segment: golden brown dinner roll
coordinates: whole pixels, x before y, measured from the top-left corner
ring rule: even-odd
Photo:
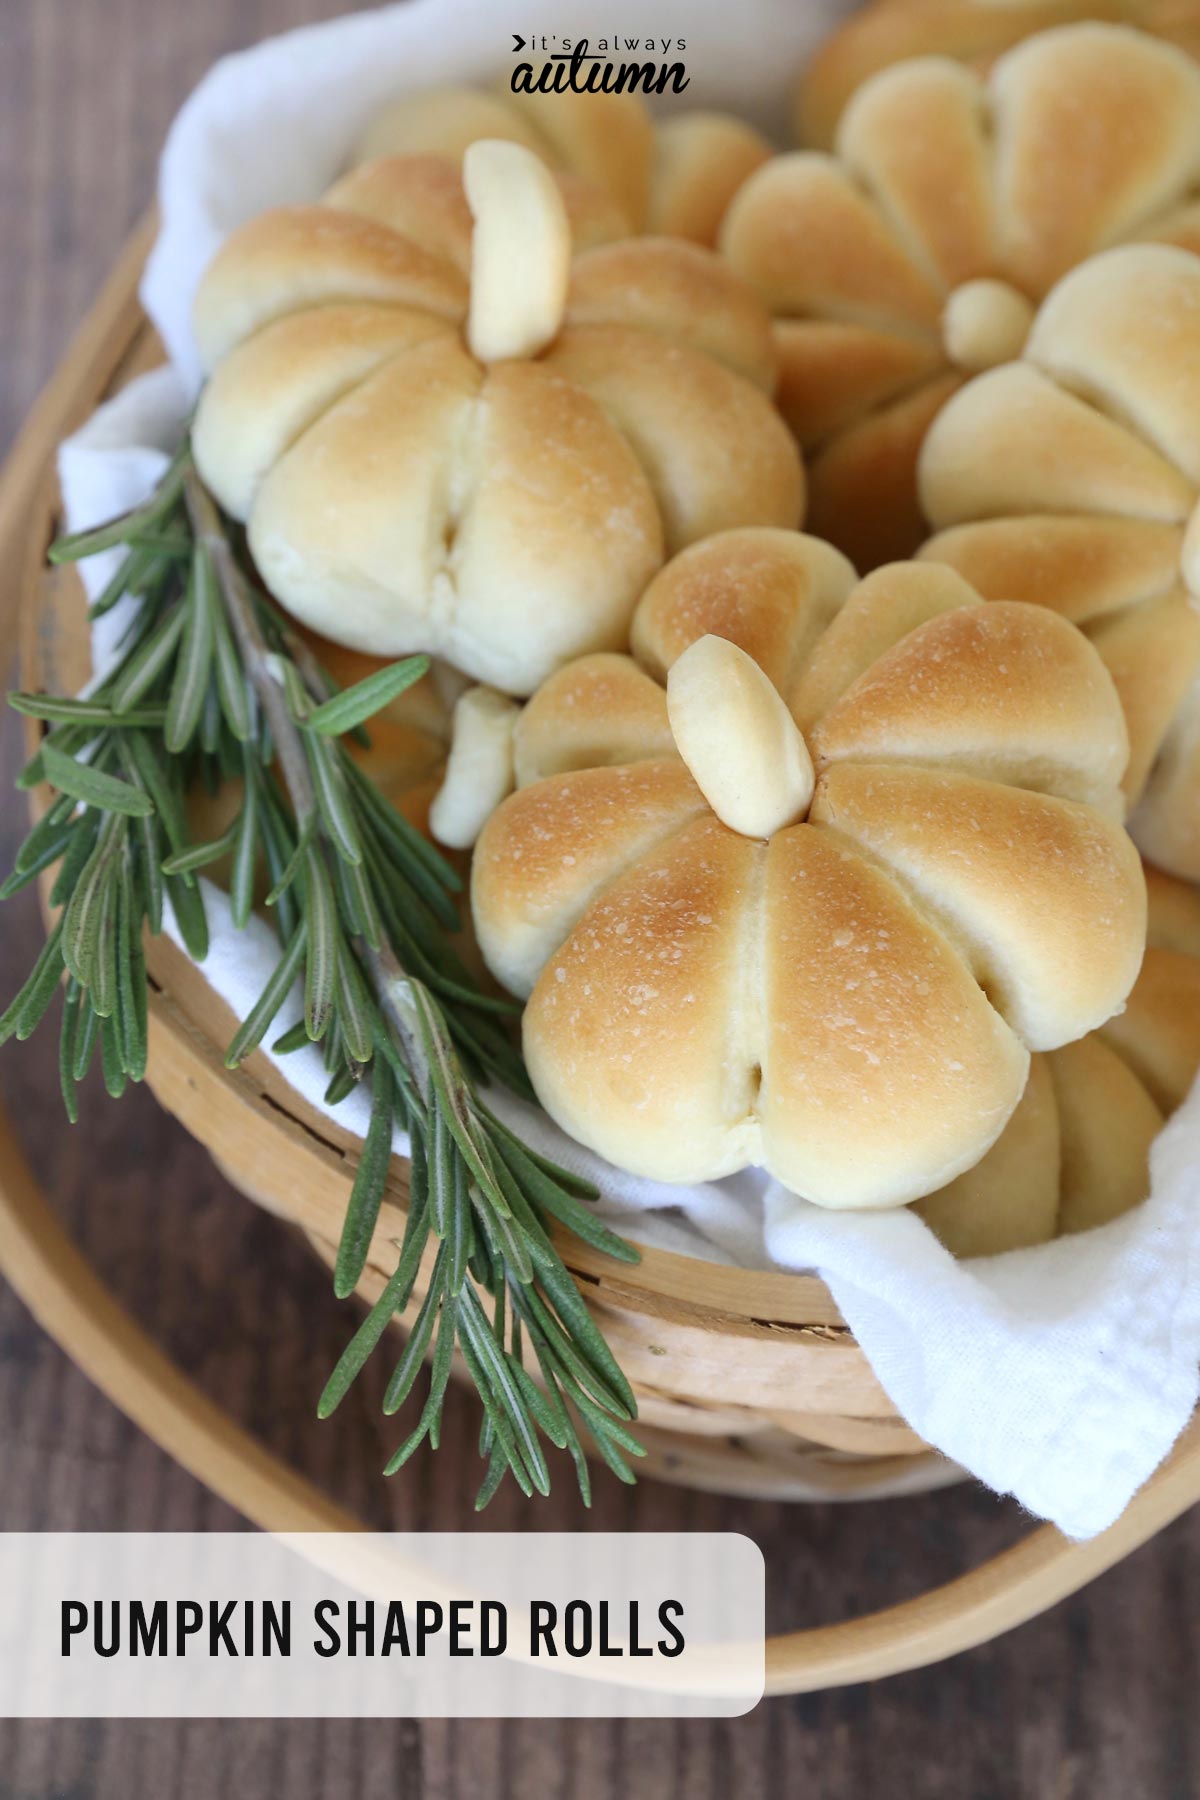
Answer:
[[[1084,627],[1108,666],[1123,701],[1133,752],[1126,780],[1133,835],[1150,861],[1187,878],[1200,879],[1200,536],[1194,520],[1200,492],[1200,257],[1170,245],[1123,247],[1095,258],[1067,276],[1043,303],[1022,358],[977,378],[942,411],[925,444],[919,471],[923,504],[937,533],[920,555],[953,565],[986,596],[1022,599],[1050,606]]]
[[[803,71],[796,87],[795,126],[798,142],[822,149],[831,146],[841,113],[853,93],[870,76],[894,63],[925,55],[951,57],[985,73],[996,57],[1031,35],[1055,27],[1085,21],[1107,21],[1136,27],[1176,44],[1192,55],[1200,54],[1200,2],[1194,0],[1008,0],[869,0],[828,36]]]
[[[1185,1097],[1200,1067],[1200,893],[1148,867],[1148,949],[1127,1006],[1094,1035],[1031,1061],[1029,1084],[1007,1128],[979,1164],[914,1207],[951,1251],[958,1256],[983,1255],[1023,1247],[1103,1223],[1139,1205],[1149,1191],[1149,1148],[1163,1123]]]
[[[461,176],[434,157],[395,158],[354,171],[321,204],[277,209],[235,231],[210,266],[196,298],[195,333],[209,372],[192,437],[199,470],[226,511],[247,525],[249,544],[266,585],[296,618],[353,649],[384,657],[427,650],[502,692],[526,694],[556,666],[585,651],[624,647],[636,598],[667,555],[711,531],[742,524],[795,525],[803,512],[804,476],[794,443],[768,398],[776,374],[769,319],[760,303],[717,256],[690,243],[645,237],[571,255],[566,209],[552,173],[519,143],[489,141],[469,148]]]
[[[569,1134],[633,1173],[679,1183],[715,1178],[755,1163],[824,1206],[889,1207],[934,1191],[977,1162],[1003,1130],[1024,1091],[1031,1050],[1053,1050],[1104,1023],[1135,981],[1145,941],[1145,886],[1138,857],[1118,821],[1127,734],[1112,682],[1083,635],[1044,608],[982,601],[951,571],[911,563],[882,569],[861,583],[839,552],[809,536],[764,529],[731,531],[685,549],[652,581],[633,619],[634,657],[590,656],[559,670],[533,697],[515,726],[514,763],[521,786],[493,813],[476,846],[471,904],[479,943],[492,973],[523,998],[525,1058],[541,1102]]]
[[[699,112],[672,116],[656,123],[646,230],[686,238],[708,247],[715,247],[722,219],[734,194],[756,169],[769,159],[772,148],[763,136],[739,118],[716,112]]]
[[[1186,207],[1200,176],[1200,68],[1174,46],[1118,26],[1083,24],[1033,36],[999,60],[986,79],[945,56],[928,56],[885,70],[859,88],[840,121],[835,155],[804,151],[774,159],[754,173],[730,205],[721,234],[723,252],[774,312],[781,365],[779,403],[804,449],[811,478],[807,528],[835,543],[862,569],[914,552],[924,533],[914,473],[921,443],[940,409],[967,377],[1020,355],[1038,301],[1064,272],[1103,247],[1153,232],[1200,244],[1200,210]]]
[[[424,152],[458,163],[469,144],[483,137],[516,142],[540,156],[568,186],[577,249],[641,231],[692,240],[711,249],[727,205],[738,187],[770,154],[770,146],[758,131],[731,115],[718,112],[684,113],[653,121],[644,101],[635,93],[516,94],[498,84],[491,92],[459,86],[428,90],[399,99],[372,120],[359,147],[359,160]]]

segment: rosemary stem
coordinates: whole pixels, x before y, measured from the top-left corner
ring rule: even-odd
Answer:
[[[411,1074],[422,1099],[429,1100],[429,1072],[426,1058],[418,1038],[411,1004],[406,997],[409,991],[408,977],[390,946],[385,943],[377,951],[359,940],[357,946],[370,976],[372,989],[386,1017],[399,1039],[402,1057]]]
[[[64,915],[21,990],[0,1019],[0,1037],[27,1038],[45,1016],[65,970],[71,980],[58,1062],[68,1117],[77,1117],[75,1092],[98,1046],[106,1088],[115,1096],[146,1074],[146,971],[140,955],[143,925],[160,932],[168,893],[190,954],[202,960],[209,940],[195,870],[230,852],[232,917],[239,928],[249,920],[260,851],[270,876],[282,956],[226,1053],[234,1069],[265,1040],[302,971],[305,1018],[275,1042],[280,1053],[320,1042],[333,1104],[374,1068],[371,1120],[348,1203],[334,1284],[343,1298],[357,1286],[381,1215],[396,1123],[411,1131],[410,1208],[396,1273],[333,1373],[319,1408],[327,1416],[410,1297],[426,1249],[434,1256],[428,1299],[386,1393],[389,1412],[404,1402],[432,1345],[434,1373],[419,1423],[386,1466],[394,1473],[426,1438],[436,1448],[451,1358],[460,1350],[484,1405],[483,1453],[491,1459],[476,1505],[485,1504],[507,1471],[526,1494],[549,1485],[539,1432],[572,1456],[585,1502],[591,1494],[580,1431],[624,1480],[633,1479],[624,1458],[640,1451],[623,1422],[637,1415],[634,1397],[547,1234],[554,1219],[613,1256],[635,1256],[580,1204],[587,1189],[498,1123],[478,1091],[495,1078],[525,1092],[524,1067],[454,950],[456,876],[350,758],[348,741],[428,669],[428,658],[409,657],[342,690],[258,584],[241,539],[199,479],[186,440],[155,495],[132,515],[62,542],[53,554],[65,562],[123,545],[128,553],[99,610],[130,594],[142,609],[109,677],[86,702],[17,695],[19,710],[54,724],[21,780],[49,779],[60,797],[23,844],[0,896],[15,892],[61,856],[53,897]],[[213,843],[193,843],[184,800],[197,778],[212,790],[240,776],[243,796],[235,822]],[[546,1385],[541,1390],[523,1366],[526,1346]]]
[[[193,469],[184,478],[185,499],[196,539],[211,556],[220,592],[249,678],[265,710],[288,793],[301,831],[313,829],[328,860],[333,856],[316,803],[311,772],[301,738],[273,669],[271,655],[248,596],[216,507]],[[355,945],[370,976],[373,991],[398,1037],[403,1057],[423,1098],[428,1095],[428,1070],[409,1009],[404,1001],[409,979],[392,949],[386,943],[376,951],[359,938]]]
[[[317,809],[310,770],[300,737],[286,705],[283,689],[273,670],[270,652],[248,598],[215,504],[193,469],[184,477],[184,493],[196,540],[210,556],[225,609],[243,660],[244,669],[265,711],[300,831],[309,831],[315,822]]]

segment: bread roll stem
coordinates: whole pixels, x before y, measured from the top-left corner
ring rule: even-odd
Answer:
[[[749,654],[729,641],[709,633],[688,646],[669,671],[667,687],[668,716],[678,751],[720,821],[746,837],[765,839],[806,816],[814,791],[814,769],[809,750],[776,688]]]
[[[489,816],[514,787],[514,728],[519,709],[515,703],[489,687],[477,686],[461,694],[454,708],[453,737],[445,778],[430,810],[430,827],[435,838],[449,848],[471,849]]]
[[[468,342],[473,355],[485,363],[535,356],[559,334],[570,280],[571,234],[566,207],[556,180],[539,158],[520,144],[485,138],[470,144],[463,157],[463,185],[473,218]]]

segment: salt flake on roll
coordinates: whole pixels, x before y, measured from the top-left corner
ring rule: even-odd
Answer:
[[[1078,1039],[1120,1010],[1137,975],[1146,936],[1145,885],[1138,856],[1118,820],[1128,740],[1113,683],[1085,637],[1044,608],[982,601],[953,571],[905,563],[858,581],[846,559],[817,539],[766,529],[722,534],[681,553],[652,582],[633,620],[634,657],[586,657],[552,676],[523,711],[513,736],[518,788],[493,814],[476,845],[471,902],[480,945],[494,974],[525,998],[524,1054],[541,1102],[566,1131],[619,1166],[658,1180],[692,1184],[759,1164],[807,1198],[829,1207],[887,1207],[932,1193],[978,1162],[1004,1129],[1025,1088],[1031,1055]]]

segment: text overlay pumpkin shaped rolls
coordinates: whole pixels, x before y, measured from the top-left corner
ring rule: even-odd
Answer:
[[[302,621],[350,647],[386,657],[427,650],[507,693],[528,694],[554,667],[587,650],[624,647],[635,601],[668,554],[713,531],[741,524],[795,525],[801,516],[805,484],[798,454],[769,399],[776,373],[769,320],[759,301],[715,254],[688,243],[646,237],[597,246],[572,259],[568,211],[554,174],[520,144],[480,140],[468,148],[461,173],[439,157],[394,158],[355,169],[318,205],[276,209],[236,231],[212,263],[196,299],[196,335],[210,375],[193,432],[198,468],[227,512],[247,523],[250,548],[271,592]]]
[[[491,817],[476,847],[471,902],[488,966],[527,1002],[524,1052],[539,1098],[564,1130],[623,1168],[662,1180],[688,1184],[762,1164],[796,1192],[827,1206],[891,1206],[934,1191],[979,1159],[999,1135],[1024,1090],[1031,1054],[1080,1038],[1120,1008],[1138,972],[1146,931],[1145,885],[1137,853],[1118,822],[1128,738],[1112,682],[1084,636],[1044,608],[981,601],[953,572],[912,564],[884,568],[861,583],[837,551],[800,534],[751,529],[721,535],[682,553],[652,582],[633,619],[635,657],[588,657],[550,678],[516,726],[517,791]],[[742,664],[776,688],[800,733],[791,822],[761,838],[723,822],[753,782],[755,746],[779,745],[779,728]],[[677,693],[674,672],[714,637],[741,659],[723,694],[704,701],[717,756],[697,756],[690,678]]]

